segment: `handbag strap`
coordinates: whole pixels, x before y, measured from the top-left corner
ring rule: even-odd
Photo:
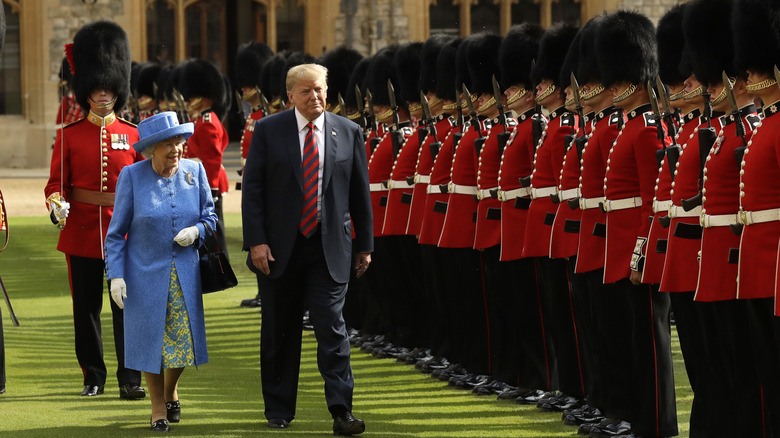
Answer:
[[[216,231],[211,228],[209,224],[203,221],[201,221],[201,222],[208,231],[213,235],[215,239],[214,239],[216,246],[216,252],[220,252],[222,251],[219,245],[218,239],[216,239]],[[213,252],[208,248],[207,243],[206,243],[208,239],[204,238],[203,246],[205,247],[208,252]]]

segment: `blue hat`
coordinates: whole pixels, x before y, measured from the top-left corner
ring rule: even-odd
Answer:
[[[167,111],[154,115],[142,121],[136,126],[139,134],[139,141],[133,144],[133,148],[140,153],[146,148],[164,140],[181,135],[186,139],[194,133],[194,127],[193,123],[187,123],[179,125],[176,113],[171,111]]]

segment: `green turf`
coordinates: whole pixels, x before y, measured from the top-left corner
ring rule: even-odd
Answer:
[[[109,436],[113,437],[154,435],[148,428],[150,405],[148,399],[135,402],[119,400],[113,371],[116,366],[110,326],[110,311],[103,313],[104,341],[109,374],[105,395],[90,399],[80,397],[82,376],[74,355],[70,297],[64,256],[56,250],[57,229],[45,218],[21,218],[11,217],[11,244],[0,256],[0,273],[22,325],[13,328],[3,303],[7,364],[7,393],[0,397],[0,436],[31,437]],[[310,331],[304,334],[297,417],[288,431],[271,431],[265,425],[260,387],[259,360],[260,315],[258,311],[238,307],[239,300],[253,296],[256,290],[255,279],[244,265],[244,255],[240,251],[240,215],[228,213],[226,220],[230,254],[240,285],[234,289],[205,296],[207,333],[210,361],[199,369],[187,368],[180,383],[183,422],[172,425],[171,437],[236,436],[330,436],[332,422],[325,406],[322,381],[316,369],[315,340]],[[562,424],[559,414],[543,413],[532,407],[524,407],[454,389],[393,360],[378,359],[354,349],[352,361],[356,383],[354,413],[368,422],[365,436],[388,437],[536,437],[576,436],[576,429]],[[673,349],[681,436],[686,436],[692,398],[675,334]],[[108,310],[109,295],[105,293],[104,309]]]

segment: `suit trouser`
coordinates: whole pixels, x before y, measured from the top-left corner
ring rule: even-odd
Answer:
[[[753,357],[756,363],[759,378],[762,386],[765,411],[767,422],[767,436],[780,436],[780,318],[774,315],[774,298],[769,298],[746,300],[748,315],[749,328],[753,347]]]
[[[84,375],[83,385],[105,385],[107,372],[103,357],[102,331],[100,317],[103,303],[105,263],[102,259],[90,258],[66,255],[68,265],[73,305],[75,349],[77,358]],[[125,368],[123,310],[119,309],[114,302],[110,300],[112,315],[114,342],[118,364],[116,375],[120,386],[127,384],[140,385],[140,372]]]
[[[542,297],[541,302],[545,319],[549,322],[550,332],[555,349],[558,370],[560,390],[567,395],[579,398],[584,397],[583,369],[580,353],[580,349],[573,317],[571,289],[567,277],[566,259],[551,259],[547,257],[537,257],[537,266],[541,282]]]
[[[357,278],[354,266],[357,255],[356,249],[353,244],[352,257],[352,261],[350,271],[350,278],[349,282],[343,310],[343,315],[347,327],[362,330],[364,329],[364,318],[366,318],[366,313],[361,304],[363,297],[368,293],[365,289],[367,285],[366,277]],[[258,285],[262,282],[258,276]]]
[[[671,352],[670,307],[670,300],[667,293],[659,293],[656,285],[641,284],[635,287],[627,277],[617,282],[622,285],[628,299],[629,309],[633,322],[631,329],[632,341],[628,346],[631,369],[631,389],[632,397],[630,422],[634,433],[649,437],[665,437],[677,435],[677,419],[673,367]]]
[[[432,355],[438,357],[452,359],[452,349],[450,321],[448,317],[447,308],[448,292],[445,288],[443,280],[447,274],[443,266],[441,249],[433,245],[419,244],[425,287],[429,291],[431,302],[431,312],[430,317],[432,324],[429,340]]]
[[[511,286],[511,272],[509,263],[499,261],[500,253],[500,246],[496,245],[485,249],[482,254],[482,261],[485,278],[485,291],[488,310],[488,322],[490,341],[490,370],[492,378],[511,385],[517,385],[520,356],[517,337],[517,312],[515,292]],[[525,280],[530,281],[534,277],[530,277]]]
[[[334,281],[330,275],[322,246],[322,236],[319,230],[308,239],[301,235],[297,237],[288,266],[278,278],[272,279],[260,274],[262,280],[261,295],[262,303],[261,350],[261,377],[266,419],[280,418],[290,421],[295,417],[301,351],[303,305],[307,305],[317,341],[317,358],[318,368],[325,382],[325,397],[329,410],[333,413],[344,409],[351,410],[354,383],[350,361],[350,347],[342,312],[347,284]]]

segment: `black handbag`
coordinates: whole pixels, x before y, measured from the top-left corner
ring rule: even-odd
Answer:
[[[200,257],[199,264],[201,276],[202,294],[220,291],[234,287],[239,284],[226,255],[219,246],[216,239],[216,234],[207,223],[203,222],[210,235],[206,237],[203,244],[199,250]]]

